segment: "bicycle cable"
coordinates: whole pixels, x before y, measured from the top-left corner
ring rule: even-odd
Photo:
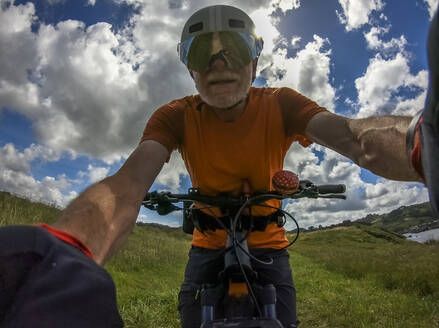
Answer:
[[[243,248],[240,244],[240,243],[237,244],[236,230],[236,226],[239,218],[244,210],[247,206],[248,201],[249,203],[249,198],[247,198],[247,199],[244,203],[239,209],[235,215],[234,219],[232,221],[231,227],[233,234],[233,245],[235,249],[235,255],[247,285],[252,299],[254,303],[256,306],[259,316],[262,316],[262,312],[260,308],[259,304],[255,295],[252,287],[248,279],[244,269],[238,255],[236,251],[236,247],[242,250],[245,254],[249,256],[249,258],[253,258],[257,260],[257,261],[261,261],[250,254],[245,250]]]
[[[293,245],[297,240],[299,236],[300,230],[297,220],[289,213],[282,209],[281,208],[265,204],[255,204],[251,206],[257,206],[271,208],[276,209],[280,211],[284,214],[291,218],[297,227],[297,231],[294,239],[287,245],[279,249],[281,250],[285,249]],[[235,215],[234,219],[232,223],[232,231],[234,232],[232,237],[234,241],[236,237],[236,226],[242,211],[249,205],[246,204],[255,198],[248,198],[247,200],[241,207]],[[270,256],[270,261],[263,261],[257,258],[249,252],[242,247],[240,243],[249,235],[250,231],[248,231],[244,238],[236,246],[242,250],[248,257],[261,264],[269,265],[273,263],[273,260]],[[286,218],[284,222],[286,222]]]
[[[242,264],[235,250],[235,255],[241,271],[245,280],[246,284],[251,295],[251,297],[256,307],[259,316],[262,317],[262,312],[256,297],[254,293],[251,285],[248,279]],[[236,250],[237,245],[236,243],[237,239],[235,237],[233,240],[233,245]],[[242,247],[241,245],[240,249]]]

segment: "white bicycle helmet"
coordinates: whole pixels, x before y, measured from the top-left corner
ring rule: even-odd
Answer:
[[[204,69],[208,63],[210,55],[211,36],[216,32],[220,32],[220,36],[222,43],[226,45],[228,51],[237,57],[242,58],[241,63],[246,64],[260,55],[263,47],[263,40],[255,34],[255,25],[249,16],[243,11],[235,7],[224,5],[214,5],[202,9],[194,13],[187,21],[183,29],[180,42],[177,49],[180,59],[189,69],[198,70]]]

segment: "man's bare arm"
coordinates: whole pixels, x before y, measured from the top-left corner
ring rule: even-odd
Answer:
[[[404,181],[421,181],[421,179],[412,167],[406,152],[406,136],[407,130],[412,118],[401,116],[382,116],[359,119],[351,119],[336,115],[329,112],[322,112],[315,115],[310,121],[306,129],[306,134],[311,140],[332,149],[354,161],[358,165],[371,171],[376,174],[389,179]]]
[[[137,147],[117,173],[93,185],[87,189],[67,206],[60,218],[54,225],[54,227],[67,232],[78,238],[89,248],[98,264],[104,264],[125,241],[134,227],[142,201],[147,191],[150,187],[161,169],[169,154],[168,150],[157,142],[149,140],[142,143]]]

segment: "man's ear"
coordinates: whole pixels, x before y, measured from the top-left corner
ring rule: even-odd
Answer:
[[[258,61],[258,57],[257,57],[253,60],[252,65],[253,63],[252,68],[252,84],[256,78],[257,67]]]

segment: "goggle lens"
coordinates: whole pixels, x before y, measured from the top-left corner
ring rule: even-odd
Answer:
[[[229,67],[233,69],[238,69],[246,65],[260,54],[263,44],[262,40],[244,33],[230,32],[219,32],[218,34],[222,47],[222,54]],[[191,70],[199,72],[203,72],[209,68],[212,55],[215,55],[212,50],[214,33],[205,33],[189,39],[179,44],[178,49],[180,60]]]

